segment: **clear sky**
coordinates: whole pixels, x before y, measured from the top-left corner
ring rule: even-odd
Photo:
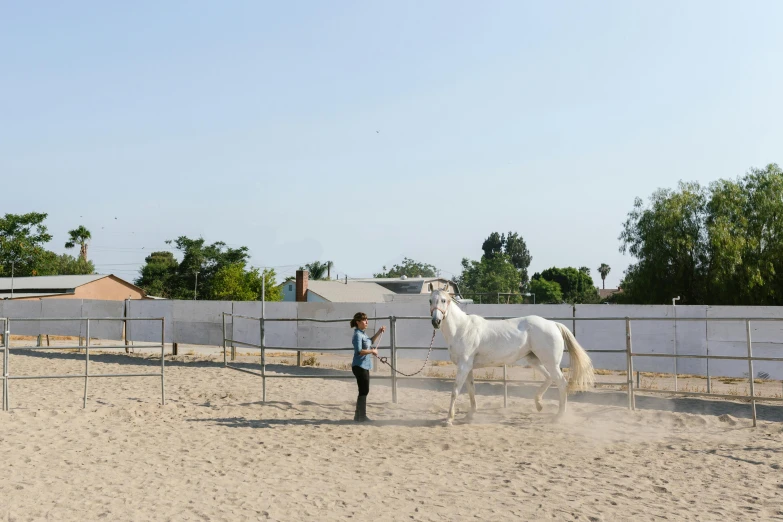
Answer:
[[[484,238],[493,232],[517,231],[526,241],[533,257],[531,273],[553,266],[588,266],[600,286],[596,268],[604,261],[612,267],[606,287],[615,287],[632,259],[619,253],[618,234],[636,196],[646,198],[658,187],[675,187],[679,180],[707,182],[744,175],[748,168],[783,162],[783,31],[783,1],[734,1],[580,2],[338,1],[264,2],[254,1],[0,2],[0,213],[47,212],[53,250],[63,252],[68,230],[84,224],[94,234],[89,252],[99,271],[133,279],[148,252],[167,248],[164,241],[182,235],[249,247],[254,266],[274,266],[284,276],[310,260],[332,260],[338,273],[360,278],[408,257],[436,265],[447,278],[459,274],[461,258],[479,259]]]

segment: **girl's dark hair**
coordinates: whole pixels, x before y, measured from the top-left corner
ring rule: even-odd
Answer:
[[[358,326],[358,321],[364,320],[367,319],[367,315],[365,313],[361,312],[357,312],[354,316],[349,325],[353,328],[357,328]]]

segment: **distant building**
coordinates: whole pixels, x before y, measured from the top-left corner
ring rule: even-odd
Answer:
[[[599,288],[598,290],[599,296],[602,300],[612,296],[612,295],[622,292],[622,290],[617,288],[613,289],[603,289]]]
[[[309,275],[307,271],[297,271],[297,280],[287,280],[281,286],[283,301],[316,302],[371,302],[376,303],[389,302],[404,296],[417,297],[423,298],[434,289],[446,287],[449,292],[456,295],[458,291],[456,284],[446,279],[440,278],[373,278],[345,280],[309,280]]]
[[[114,275],[67,275],[63,276],[8,277],[0,278],[0,299],[28,300],[49,298],[66,299],[85,299],[108,300],[142,299],[147,298],[144,290]]]

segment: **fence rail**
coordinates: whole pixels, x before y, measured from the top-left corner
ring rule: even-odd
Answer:
[[[781,322],[783,318],[757,317],[706,317],[702,318],[654,317],[556,317],[549,320],[565,322],[570,321],[575,325],[577,321],[621,321],[625,322],[626,348],[613,350],[585,349],[588,353],[624,353],[626,357],[626,382],[596,382],[596,386],[622,386],[626,388],[628,408],[635,411],[635,394],[639,392],[657,394],[708,397],[750,401],[753,425],[757,425],[756,402],[783,402],[783,398],[773,397],[759,397],[755,396],[753,361],[770,361],[783,362],[783,357],[756,357],[752,355],[751,322]],[[675,354],[633,352],[632,321],[659,321],[740,322],[744,322],[746,327],[747,355],[739,356],[682,354],[676,353],[676,336],[675,341]],[[675,390],[659,390],[639,387],[640,372],[636,371],[637,383],[634,387],[634,359],[640,357],[654,358],[659,357],[678,359],[704,359],[708,360],[707,373],[707,382],[710,389],[709,359],[748,361],[749,395],[733,395],[705,392],[681,391],[677,389],[678,373],[676,363],[674,369]],[[262,401],[266,401],[266,378],[303,378],[352,379],[353,375],[270,375],[266,373],[265,350],[284,350],[297,352],[299,361],[301,352],[353,351],[352,347],[321,348],[317,347],[286,347],[266,346],[264,332],[266,322],[346,323],[351,319],[272,318],[240,316],[223,312],[223,350],[225,367],[262,377]],[[226,317],[239,317],[259,322],[260,344],[249,343],[228,338],[226,330]],[[232,362],[235,357],[234,344],[261,349],[261,363],[260,372],[238,367],[227,361],[227,343],[232,343]],[[391,334],[390,346],[379,348],[390,350],[392,367],[397,368],[397,355],[399,350],[428,350],[424,347],[397,346],[396,341],[397,320],[431,320],[431,316],[381,316],[367,318],[376,321],[389,321]],[[398,380],[410,379],[454,381],[450,377],[402,377],[392,371],[390,376],[378,376],[373,378],[391,380],[392,402],[397,403]],[[508,403],[508,383],[538,383],[536,381],[507,378],[507,368],[504,364],[502,381],[491,379],[475,379],[476,382],[502,382],[504,391],[504,408]],[[514,318],[506,316],[487,316],[488,320],[502,320]],[[433,350],[449,350],[444,347],[434,347]]]
[[[165,361],[164,356],[165,318],[93,317],[51,318],[42,318],[0,318],[3,323],[3,394],[2,407],[3,411],[10,411],[9,385],[10,380],[66,379],[84,378],[83,407],[86,409],[90,378],[133,377],[161,377],[161,404],[165,404]],[[91,340],[90,331],[91,321],[161,321],[161,345],[154,344],[147,347],[161,349],[161,368],[159,373],[94,374],[90,374],[90,356]],[[11,375],[9,367],[11,350],[21,351],[26,350],[67,350],[70,349],[85,349],[85,366],[83,374],[28,375]],[[12,322],[66,321],[79,322],[86,322],[86,328],[85,345],[65,346],[11,346]],[[106,349],[127,348],[127,345],[101,345],[100,350]]]

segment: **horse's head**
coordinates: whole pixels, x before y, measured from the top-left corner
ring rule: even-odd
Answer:
[[[431,295],[429,300],[432,324],[435,329],[439,329],[442,321],[444,320],[448,312],[452,299],[447,290],[436,289],[431,292]]]

